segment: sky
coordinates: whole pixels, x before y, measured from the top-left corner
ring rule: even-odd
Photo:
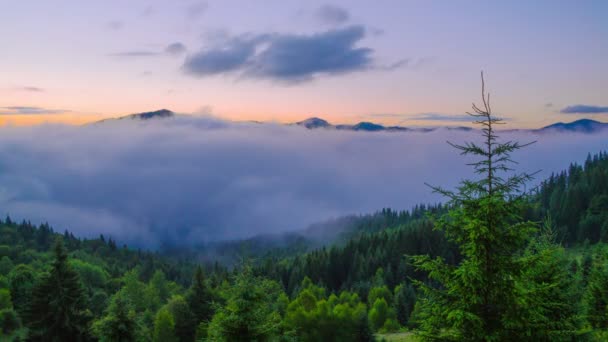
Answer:
[[[229,120],[291,122],[316,115],[337,124],[365,121],[404,125],[461,125],[463,113],[479,98],[479,72],[484,69],[495,112],[517,127],[538,127],[558,121],[570,121],[586,117],[608,122],[608,33],[606,1],[408,1],[398,0],[358,1],[298,1],[280,0],[250,1],[144,0],[68,1],[0,0],[0,124],[27,125],[47,122],[77,124],[115,116],[166,108],[181,113],[203,114]]]

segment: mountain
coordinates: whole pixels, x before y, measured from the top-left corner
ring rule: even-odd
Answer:
[[[119,120],[141,120],[160,119],[173,117],[176,115],[174,112],[167,109],[161,109],[156,111],[137,113],[128,115],[115,118],[111,118],[100,120],[94,123],[100,123]]]
[[[462,126],[428,127],[385,126],[380,124],[365,121],[354,124],[340,124],[334,125],[323,119],[318,117],[313,117],[291,124],[303,127],[307,129],[328,129],[369,132],[430,132],[440,128],[446,129],[452,131],[470,131],[475,128]],[[581,119],[567,123],[559,122],[537,129],[508,129],[504,131],[526,131],[536,133],[555,133],[574,132],[590,134],[604,131],[608,131],[608,123],[601,122],[589,119]],[[121,120],[142,120],[161,119],[175,117],[176,113],[167,109],[161,109],[159,110],[132,114],[116,118],[103,119],[94,123],[98,123]],[[263,124],[263,122],[253,121],[251,122]]]
[[[403,132],[407,131],[418,132],[432,132],[440,127],[421,127],[385,126],[371,122],[360,122],[354,125],[346,124],[340,124],[334,125],[323,119],[317,117],[313,117],[294,124],[308,129],[329,128],[339,130],[374,132],[384,131],[389,132]],[[600,132],[608,128],[608,123],[605,123],[589,119],[581,119],[576,121],[568,123],[559,122],[539,129],[508,129],[504,131],[527,131],[536,133],[567,132],[594,133]],[[475,128],[462,126],[447,126],[441,128],[453,131],[470,131]]]
[[[534,131],[539,133],[552,132],[570,132],[591,133],[595,133],[604,130],[608,128],[608,123],[604,123],[589,119],[582,119],[568,123],[559,122],[551,125],[546,126],[540,129],[534,130]]]
[[[308,128],[308,129],[323,128],[327,128],[331,126],[327,121],[317,117],[313,117],[296,123],[296,125],[302,126]]]

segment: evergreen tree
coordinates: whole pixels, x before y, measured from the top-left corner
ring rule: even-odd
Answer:
[[[396,321],[396,317],[394,309],[390,307],[384,298],[378,298],[372,305],[368,314],[368,318],[373,331],[378,331],[385,325],[387,321],[392,320]]]
[[[229,290],[227,301],[225,306],[218,310],[209,324],[209,337],[214,341],[261,341],[267,341],[276,336],[279,328],[280,318],[273,305],[278,295],[278,284],[259,279],[252,275],[250,267],[246,266],[236,276],[235,283]]]
[[[154,323],[154,329],[153,342],[173,342],[177,341],[174,330],[175,325],[173,317],[170,312],[165,306],[158,311]]]
[[[449,241],[458,246],[462,259],[457,265],[450,265],[440,258],[433,259],[428,256],[418,256],[413,259],[418,269],[426,271],[432,283],[417,282],[423,293],[419,314],[421,337],[429,339],[484,341],[513,340],[529,338],[530,331],[518,328],[522,326],[521,318],[544,314],[540,312],[533,312],[536,308],[526,302],[527,298],[517,290],[527,269],[532,266],[521,255],[536,229],[536,224],[522,219],[521,214],[526,211],[527,197],[522,194],[522,187],[533,177],[528,174],[515,174],[511,168],[511,153],[527,146],[513,141],[499,142],[495,127],[503,121],[493,116],[490,104],[490,96],[486,94],[482,72],[482,91],[483,109],[473,104],[474,113],[469,113],[482,128],[482,144],[471,142],[462,145],[450,144],[466,156],[481,158],[471,164],[481,179],[463,181],[456,191],[449,191],[439,187],[432,187],[437,192],[448,197],[451,210],[436,221],[436,227],[444,232]],[[550,339],[548,335],[541,339]]]
[[[361,315],[357,324],[356,335],[354,341],[357,342],[372,342],[376,341],[373,333],[370,327],[369,321],[367,315]]]
[[[190,342],[194,340],[196,329],[198,324],[196,323],[192,313],[188,304],[182,296],[173,296],[166,306],[171,313],[174,319],[174,325],[175,335],[180,342]]]
[[[9,273],[8,278],[13,304],[15,309],[22,318],[26,317],[28,311],[30,307],[32,298],[32,292],[37,279],[33,270],[30,266],[21,264],[17,266]]]
[[[205,281],[202,268],[199,265],[196,269],[192,284],[186,298],[193,316],[195,326],[204,321],[209,321],[213,313],[212,306],[212,296],[208,286]]]
[[[135,319],[135,313],[128,301],[119,295],[114,297],[108,309],[107,315],[100,320],[94,323],[93,327],[93,331],[98,339],[102,342],[108,342],[112,341],[121,342],[127,342],[136,341],[137,339],[139,327]]]
[[[29,314],[29,324],[32,340],[57,341],[84,341],[89,339],[88,332],[90,315],[86,309],[86,298],[78,275],[71,267],[68,262],[68,257],[61,238],[58,238],[53,249],[55,259],[50,270],[33,289],[33,296]]]
[[[408,324],[408,323],[416,301],[416,294],[414,289],[411,284],[401,284],[396,287],[394,291],[395,292],[394,299],[394,305],[396,310],[397,318],[399,324],[404,326]]]
[[[593,328],[598,329],[608,329],[608,263],[605,257],[605,252],[601,251],[596,257],[593,263],[589,277],[586,295],[587,319]]]

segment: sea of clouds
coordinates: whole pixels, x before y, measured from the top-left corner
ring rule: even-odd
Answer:
[[[430,133],[414,132],[361,132],[305,129],[301,127],[275,124],[235,123],[208,117],[182,117],[158,120],[121,120],[83,126],[51,125],[0,128],[0,214],[9,214],[13,220],[27,219],[35,223],[48,222],[59,231],[67,229],[82,237],[111,236],[120,242],[149,247],[165,244],[184,245],[302,229],[313,223],[349,214],[369,213],[385,207],[407,209],[419,203],[435,203],[443,199],[432,193],[424,183],[453,187],[463,178],[474,176],[466,160],[445,141],[459,142],[474,139],[477,133],[439,129]],[[608,138],[605,133],[592,135],[560,133],[542,134],[512,132],[503,134],[503,138],[538,142],[515,155],[520,171],[543,170],[536,176],[541,181],[553,172],[564,170],[572,162],[582,162],[588,154],[608,149]]]

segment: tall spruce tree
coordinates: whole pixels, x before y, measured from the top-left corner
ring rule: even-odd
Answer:
[[[119,342],[132,342],[136,341],[139,334],[139,327],[135,317],[135,312],[131,307],[131,305],[128,300],[117,294],[113,299],[108,308],[107,315],[93,324],[93,331],[100,342],[108,342],[112,341]]]
[[[495,129],[496,125],[503,124],[502,120],[493,116],[489,96],[486,91],[482,72],[481,77],[483,107],[472,104],[473,112],[469,114],[481,128],[482,142],[468,142],[463,145],[449,143],[465,156],[479,159],[471,163],[479,180],[465,180],[453,191],[438,187],[432,187],[434,191],[447,197],[451,210],[435,222],[436,228],[444,232],[447,239],[457,246],[462,257],[458,264],[448,264],[441,258],[432,259],[428,256],[414,256],[414,264],[419,270],[426,271],[430,279],[427,283],[417,282],[422,294],[418,316],[421,337],[432,340],[489,341],[528,340],[531,332],[519,328],[527,326],[520,321],[521,317],[532,317],[533,313],[521,314],[536,308],[527,305],[520,284],[527,268],[533,267],[522,254],[537,228],[535,223],[523,220],[521,216],[528,201],[523,190],[526,183],[532,179],[532,175],[525,173],[514,173],[510,154],[528,145],[512,141],[500,142]]]
[[[212,301],[212,295],[205,281],[202,268],[199,265],[196,269],[192,284],[186,298],[193,316],[194,326],[196,326],[201,322],[206,322],[210,320],[213,314]]]
[[[85,341],[90,339],[88,332],[90,315],[86,310],[86,297],[77,272],[72,269],[68,262],[68,257],[61,238],[57,238],[53,250],[55,259],[50,270],[33,289],[33,297],[29,312],[29,318],[30,336],[32,340],[55,341]]]

